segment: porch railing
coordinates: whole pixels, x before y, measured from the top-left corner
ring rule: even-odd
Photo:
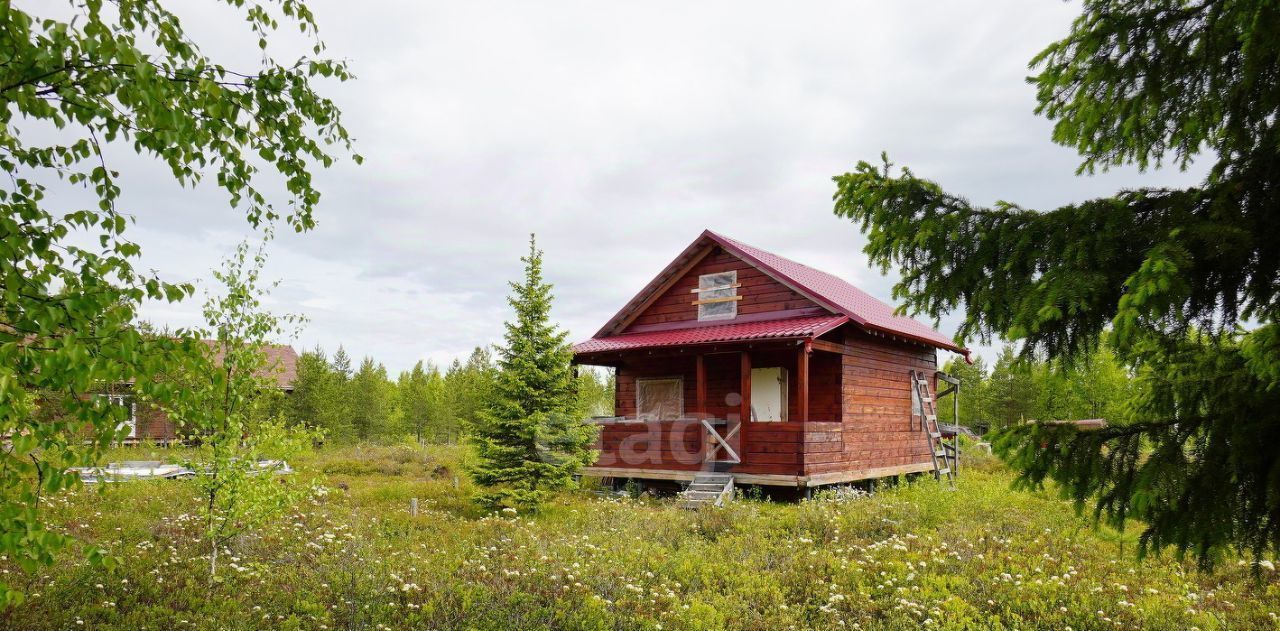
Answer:
[[[742,423],[715,418],[687,418],[655,420],[632,417],[614,416],[616,417],[591,417],[588,422],[604,425],[646,425],[655,424],[660,425],[680,423],[689,424],[699,423],[705,434],[704,450],[703,461],[731,464],[738,464],[742,462],[741,455],[731,442],[741,431]]]
[[[722,436],[710,420],[702,418],[701,423],[705,429],[708,437],[715,441],[708,451],[706,458],[713,461],[736,464],[741,462],[741,458],[728,442],[737,435],[743,424],[737,422]],[[725,452],[726,458],[716,459],[716,455],[722,448]],[[727,429],[728,424],[724,423]]]

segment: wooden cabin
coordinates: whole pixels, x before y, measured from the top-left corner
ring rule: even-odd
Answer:
[[[127,445],[149,442],[166,445],[182,442],[178,426],[163,410],[139,400],[134,395],[132,383],[120,383],[112,386],[94,395],[108,400],[113,404],[128,407],[127,419],[124,424],[128,431],[121,443]],[[262,349],[267,363],[257,376],[269,380],[280,391],[286,394],[292,394],[297,376],[298,357],[292,346],[267,344]],[[217,344],[212,340],[204,340],[211,348]],[[220,361],[215,354],[215,361]]]
[[[807,488],[936,469],[912,375],[924,374],[936,393],[939,349],[967,355],[967,351],[931,327],[893,313],[893,308],[837,277],[707,230],[682,252],[591,338],[574,346],[574,363],[616,369],[615,417],[601,419],[600,458],[585,474],[618,479],[689,481],[700,471],[730,472],[739,483]]]

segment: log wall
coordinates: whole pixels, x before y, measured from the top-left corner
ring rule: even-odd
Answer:
[[[691,290],[697,288],[699,276],[706,274],[737,270],[737,279],[741,286],[737,290],[737,294],[744,297],[738,302],[737,311],[739,316],[764,314],[802,309],[819,309],[818,305],[717,246],[711,252],[650,305],[627,327],[626,331],[657,325],[697,321],[697,307],[691,303],[698,298]],[[735,320],[722,320],[715,323],[731,323]]]
[[[934,349],[873,336],[850,327],[843,335],[848,354],[820,353],[840,358],[841,371],[842,407],[838,449],[829,445],[806,447],[805,473],[809,475],[883,468],[931,462],[927,437],[920,427],[920,418],[912,416],[912,404],[910,371],[915,370],[933,374],[937,367],[937,353]]]
[[[810,356],[810,422],[798,422],[799,395],[796,373],[799,349],[751,351],[752,367],[786,367],[789,374],[788,423],[745,423],[734,445],[744,460],[733,472],[814,476],[896,468],[930,463],[929,444],[918,417],[912,417],[910,370],[936,372],[937,360],[935,349],[873,336],[851,326],[828,337],[843,344],[845,352],[814,351]],[[603,426],[600,443],[602,457],[596,466],[644,469],[696,470],[703,468],[704,430],[696,421],[664,421],[651,423],[608,423]],[[639,356],[622,361],[617,370],[616,415],[635,418],[637,378],[680,377],[683,381],[685,416],[692,418],[696,411],[696,358],[691,355]],[[742,386],[739,353],[706,354],[707,414],[720,419],[739,417],[736,395]]]

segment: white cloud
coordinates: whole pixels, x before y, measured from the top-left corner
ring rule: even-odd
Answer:
[[[1067,29],[1077,5],[1015,1],[975,3],[631,3],[352,2],[328,0],[312,3],[331,53],[349,59],[360,80],[323,88],[340,103],[366,165],[341,164],[316,176],[324,195],[317,229],[307,235],[282,235],[272,248],[270,276],[282,279],[275,307],[311,317],[298,347],[345,345],[353,356],[372,355],[398,371],[423,358],[443,362],[501,338],[507,280],[519,277],[528,232],[537,232],[558,297],[555,313],[577,340],[588,336],[706,227],[844,276],[885,300],[893,280],[868,267],[856,226],[831,216],[832,177],[887,150],[893,159],[982,204],[1005,198],[1033,207],[1053,206],[1134,186],[1192,182],[1192,175],[1169,172],[1141,175],[1129,169],[1091,178],[1075,178],[1076,155],[1049,143],[1050,123],[1033,115],[1034,90],[1024,82],[1027,59]],[[128,209],[137,217],[145,264],[173,278],[202,278],[249,228],[214,186],[181,191],[156,166],[124,157]],[[252,62],[237,39],[244,26],[211,9],[185,21],[210,52]],[[149,305],[146,317],[176,325],[194,322],[200,305]],[[958,319],[950,317],[941,328],[951,334]]]

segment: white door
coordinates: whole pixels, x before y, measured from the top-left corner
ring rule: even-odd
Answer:
[[[751,420],[757,422],[785,422],[787,418],[787,369],[779,367],[753,368],[751,372]]]

